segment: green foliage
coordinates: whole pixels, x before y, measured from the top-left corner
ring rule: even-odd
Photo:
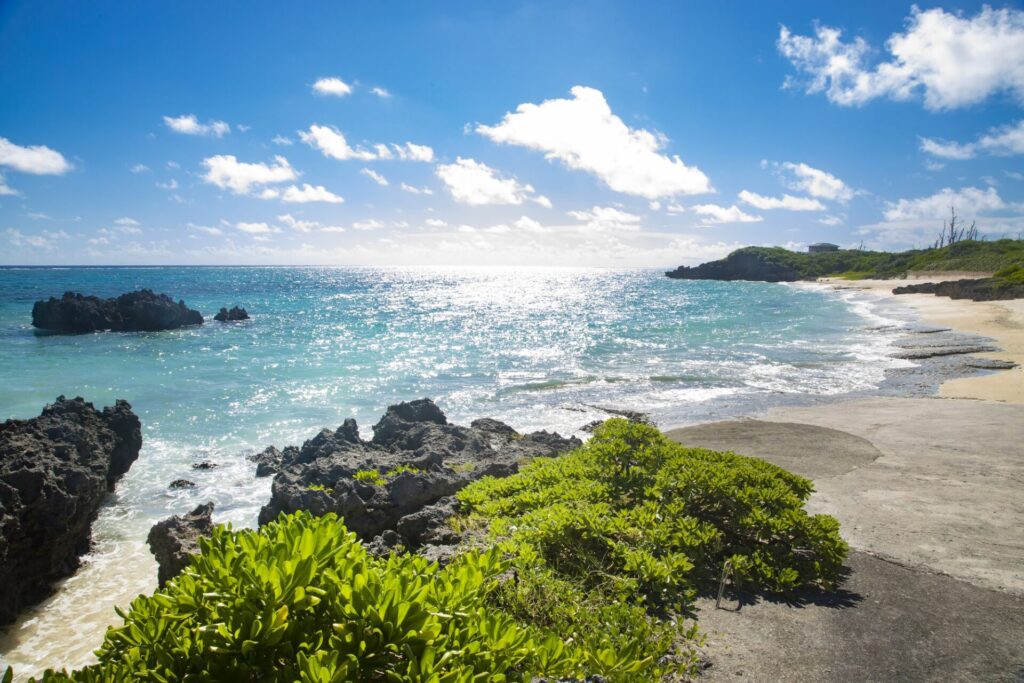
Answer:
[[[517,565],[546,568],[619,600],[644,600],[653,608],[680,608],[697,590],[711,587],[728,559],[747,586],[772,591],[789,591],[814,584],[829,588],[837,578],[847,551],[834,518],[823,515],[809,516],[803,507],[813,488],[810,481],[758,459],[685,447],[670,441],[654,427],[616,419],[605,422],[586,445],[568,456],[535,460],[518,474],[504,479],[487,478],[471,485],[457,494],[471,514],[485,521],[491,537],[518,557]]]
[[[307,486],[306,485],[306,489],[312,491],[322,491],[328,493],[333,493],[333,489],[319,484],[311,484]]]
[[[443,569],[416,555],[394,554],[383,560],[369,556],[357,539],[333,515],[317,518],[301,512],[281,518],[258,531],[217,527],[187,571],[150,597],[139,596],[122,615],[123,626],[110,628],[98,653],[99,664],[72,673],[47,671],[43,681],[216,680],[307,681],[311,682],[362,681],[437,683],[529,680],[534,675],[560,676],[592,671],[593,659],[604,662],[602,671],[630,670],[629,653],[586,652],[579,644],[518,620],[493,604],[492,596],[500,592],[506,565],[495,551],[465,553]]]
[[[880,252],[860,250],[844,250],[814,253],[795,252],[779,247],[746,247],[730,254],[727,259],[737,254],[754,254],[766,262],[782,265],[794,269],[802,278],[809,279],[821,277],[855,275],[858,280],[866,277],[891,278],[912,271],[946,271],[995,272],[1005,268],[1024,265],[1024,240],[1001,239],[992,241],[966,240],[945,247],[901,252]]]
[[[356,480],[368,483],[377,486],[384,486],[387,482],[383,474],[373,468],[368,470],[361,470],[356,472],[352,477]]]
[[[402,473],[415,473],[420,471],[420,469],[416,467],[404,464],[400,464],[387,471],[384,476],[388,479],[392,479]]]

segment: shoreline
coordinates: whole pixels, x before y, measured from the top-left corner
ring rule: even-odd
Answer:
[[[1024,653],[1024,505],[1019,496],[1024,473],[1024,300],[977,302],[923,294],[893,295],[894,281],[825,281],[821,285],[871,294],[880,300],[903,303],[924,322],[956,333],[988,337],[1002,350],[969,355],[1017,362],[1018,368],[944,380],[932,396],[848,396],[812,406],[777,406],[729,419],[666,431],[669,437],[688,445],[757,456],[813,480],[815,489],[807,505],[808,512],[830,514],[840,521],[842,537],[849,543],[848,576],[834,594],[802,594],[795,602],[734,593],[719,609],[711,598],[697,600],[698,624],[708,640],[702,652],[710,665],[700,680],[807,681],[1017,680]]]
[[[983,358],[1014,362],[1018,367],[979,376],[950,379],[942,383],[936,396],[944,398],[986,400],[1018,404],[1024,403],[1024,299],[986,302],[953,299],[927,294],[892,294],[892,289],[903,281],[889,280],[862,280],[856,281],[822,278],[818,282],[837,290],[854,290],[869,293],[880,298],[901,303],[914,311],[927,323],[959,332],[991,338],[1000,351],[971,354]],[[918,283],[948,279],[936,277],[914,280]]]

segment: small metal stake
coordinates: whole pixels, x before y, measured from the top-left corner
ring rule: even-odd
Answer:
[[[730,576],[734,576],[731,561],[727,559],[723,565],[723,570],[717,596],[716,609],[720,609],[720,605],[723,597],[727,578]]]

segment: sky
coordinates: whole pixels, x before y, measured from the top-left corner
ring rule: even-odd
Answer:
[[[749,243],[803,249],[814,241],[889,250],[929,246],[953,207],[989,239],[1024,234],[1024,11],[1020,4],[860,2],[391,2],[77,2],[2,0],[0,9],[0,264],[528,265],[533,266],[670,267],[712,260]]]

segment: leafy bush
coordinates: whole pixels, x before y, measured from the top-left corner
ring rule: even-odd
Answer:
[[[645,600],[650,607],[679,609],[701,588],[711,588],[727,560],[747,586],[770,591],[789,591],[806,586],[830,587],[837,579],[848,548],[838,533],[838,521],[826,515],[808,515],[803,506],[813,489],[810,481],[756,458],[684,447],[669,440],[654,427],[614,418],[597,429],[593,439],[575,452],[559,458],[537,459],[517,474],[503,479],[485,478],[458,493],[469,515],[462,525],[483,527],[500,548],[517,556],[516,566],[544,569],[622,601]]]
[[[377,486],[382,486],[386,484],[386,480],[383,474],[375,469],[357,471],[353,476],[354,480],[362,481]]]
[[[499,588],[506,566],[495,551],[465,553],[443,569],[421,557],[405,554],[379,559],[369,556],[358,540],[333,515],[317,518],[303,512],[281,518],[258,531],[217,527],[189,568],[155,595],[137,598],[122,616],[124,625],[110,628],[98,653],[100,663],[72,673],[47,671],[43,681],[202,680],[333,681],[448,682],[529,680],[533,674],[555,676],[581,673],[592,662],[581,647],[534,626],[525,625],[487,601]],[[614,652],[607,668],[628,668]]]

